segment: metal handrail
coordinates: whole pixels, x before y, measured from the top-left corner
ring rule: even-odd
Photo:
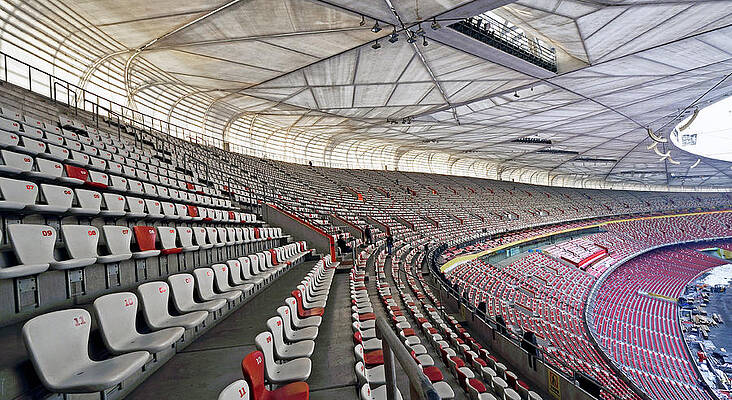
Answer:
[[[409,380],[410,384],[410,398],[414,400],[439,400],[440,396],[432,383],[421,370],[403,344],[391,328],[387,321],[383,318],[376,318],[376,330],[377,336],[382,340],[382,349],[384,357],[384,363],[386,383],[387,400],[396,400],[396,373],[394,359],[396,358]]]

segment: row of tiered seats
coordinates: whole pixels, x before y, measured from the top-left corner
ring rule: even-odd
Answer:
[[[302,242],[272,249],[262,270],[247,279],[239,266],[251,262],[248,257],[196,269],[190,274],[173,274],[166,281],[147,282],[137,287],[137,293],[121,292],[101,296],[94,301],[93,309],[107,351],[113,356],[100,361],[91,359],[88,354],[89,338],[93,321],[90,312],[82,308],[73,308],[44,314],[33,318],[25,323],[22,330],[24,342],[40,380],[49,391],[60,393],[104,392],[106,397],[109,392],[145,373],[145,369],[152,368],[152,364],[165,362],[179,349],[190,343],[197,332],[213,321],[223,317],[256,292],[258,286],[270,282],[283,273],[306,254]],[[137,328],[138,304],[141,300],[147,332],[141,334]],[[177,315],[169,315],[171,305],[176,310]]]
[[[686,349],[679,322],[676,298],[683,293],[684,287],[699,274],[708,269],[723,264],[723,261],[683,247],[673,247],[654,251],[635,258],[617,268],[600,284],[591,306],[592,319],[588,325],[598,335],[600,345],[605,351],[638,386],[660,399],[711,399],[710,395],[698,386],[700,377],[693,366],[693,360]]]
[[[248,399],[258,400],[262,399],[307,400],[309,393],[309,386],[305,381],[310,377],[312,366],[311,357],[314,351],[319,330],[337,264],[330,262],[330,257],[319,260],[292,292],[292,296],[284,299],[284,305],[277,308],[277,314],[266,321],[267,330],[255,336],[255,343],[258,350],[247,355],[242,362],[243,379],[232,383],[220,393],[219,400]],[[269,391],[265,385],[276,388]]]

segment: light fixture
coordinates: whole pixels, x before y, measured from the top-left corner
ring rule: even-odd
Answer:
[[[416,38],[413,32],[412,32],[408,30],[407,33],[408,37],[407,42],[411,44],[415,43],[416,42]]]
[[[380,49],[381,47],[381,46],[378,42],[378,41],[377,39],[371,47],[376,50],[376,49]]]
[[[518,93],[517,92],[516,90],[514,93],[514,97],[517,98],[519,98],[520,97]]]
[[[424,36],[425,34],[425,32],[422,27],[420,23],[417,31],[415,32],[417,36]]]
[[[437,30],[441,28],[440,24],[436,21],[436,18],[433,18],[431,25],[431,27],[433,30]]]
[[[361,17],[361,21],[359,22],[359,26],[364,26],[366,21],[365,20],[365,16],[362,15]]]
[[[423,37],[423,43],[422,43],[424,47],[428,46],[429,44],[426,38],[427,37]]]
[[[382,29],[379,25],[378,21],[376,21],[374,25],[371,29],[371,30],[373,33],[377,33],[381,31]]]
[[[391,43],[394,43],[398,41],[399,39],[396,29],[395,27],[394,30],[389,39],[387,40]]]

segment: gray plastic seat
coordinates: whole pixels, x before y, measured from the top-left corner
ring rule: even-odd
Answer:
[[[241,262],[237,259],[227,260],[226,264],[229,268],[231,281],[234,285],[238,286],[242,285],[249,288],[248,291],[254,291],[255,287],[256,287],[254,283],[250,282],[244,280],[242,274]]]
[[[385,376],[385,370],[383,365],[380,365],[367,369],[362,361],[358,361],[355,366],[356,375],[360,383],[368,383],[372,384],[377,385],[385,384],[386,381]]]
[[[255,337],[255,341],[256,347],[264,354],[264,365],[265,375],[268,381],[275,384],[279,384],[298,381],[304,381],[308,379],[310,375],[312,366],[310,358],[299,358],[281,363],[277,363],[274,358],[273,338],[271,332],[262,332]]]
[[[367,382],[362,387],[360,392],[361,400],[387,400],[386,385],[377,386],[373,390]],[[399,390],[396,388],[395,397],[398,400],[402,400],[402,396]]]
[[[206,229],[209,240],[213,245],[213,247],[219,248],[225,246],[225,244],[221,239],[219,236],[219,232],[217,228],[209,227],[206,228]]]
[[[114,263],[132,258],[132,253],[130,248],[132,237],[132,230],[126,226],[106,225],[102,227],[102,231],[104,238],[104,242],[109,253],[106,255],[98,255],[97,260],[100,263]]]
[[[250,283],[235,284],[235,286],[231,286],[229,283],[230,276],[234,275],[234,271],[231,271],[228,264],[215,264],[211,266],[214,271],[215,283],[219,292],[229,292],[235,290],[239,290],[246,294],[252,293],[254,285]],[[240,276],[240,272],[237,268],[236,274]]]
[[[38,193],[38,186],[32,182],[12,179],[0,177],[0,195],[3,197],[0,200],[0,210],[21,210],[34,204]]]
[[[7,279],[37,274],[45,271],[49,269],[51,262],[55,262],[53,254],[57,233],[53,227],[44,225],[22,224],[12,224],[8,226],[9,237],[15,253],[20,263],[19,265],[7,267],[0,267],[0,279]]]
[[[140,371],[150,357],[150,353],[143,351],[129,353],[101,361],[94,361],[89,358],[88,351],[91,317],[87,311],[82,309],[68,309],[40,315],[26,322],[22,330],[23,338],[31,360],[42,383],[49,391],[64,393],[76,393],[99,392],[116,385]]]
[[[195,311],[179,315],[171,316],[168,310],[169,292],[169,288],[168,284],[162,281],[143,283],[137,289],[142,304],[143,315],[148,326],[154,329],[160,329],[179,326],[188,329],[194,328],[204,322],[208,315],[207,311]]]
[[[107,217],[122,217],[126,215],[125,207],[126,205],[126,200],[124,196],[118,194],[110,193],[103,193],[103,205],[101,215]]]
[[[37,178],[52,179],[60,179],[63,174],[63,166],[58,162],[51,160],[43,158],[38,157],[35,161],[35,168],[27,173],[32,176]]]
[[[297,329],[293,329],[291,314],[289,307],[285,306],[277,307],[277,311],[283,322],[283,333],[288,342],[295,342],[305,340],[313,340],[317,338],[318,332],[318,327],[313,326],[309,327],[304,327]]]
[[[264,283],[265,279],[252,273],[251,262],[251,258],[244,256],[246,257],[239,257],[238,260],[241,266],[242,275],[247,282],[250,282],[257,286],[259,286]]]
[[[181,313],[186,313],[194,311],[201,311],[214,312],[220,309],[226,305],[227,301],[221,298],[199,303],[194,300],[194,295],[195,281],[193,275],[187,274],[176,274],[168,277],[168,282],[173,293],[173,303],[177,311]]]
[[[71,209],[74,196],[72,189],[66,187],[46,184],[41,184],[41,199],[42,203],[38,203],[28,206],[28,209],[42,213],[64,213]]]
[[[3,149],[0,152],[0,172],[16,174],[25,173],[32,171],[33,161],[33,157],[24,154]]]
[[[297,329],[314,326],[315,327],[319,327],[322,322],[322,316],[312,316],[304,318],[300,318],[297,312],[297,303],[294,297],[288,297],[285,302],[290,311],[292,323],[293,326]]]
[[[144,200],[136,197],[127,196],[127,216],[131,218],[142,218],[147,216],[145,209],[145,204]]]
[[[96,299],[93,304],[105,344],[112,353],[118,354],[142,350],[152,353],[157,353],[169,349],[183,336],[185,329],[181,327],[171,327],[140,335],[136,328],[136,321],[138,305],[138,300],[136,294],[129,292],[122,292],[102,296]]]
[[[272,334],[274,342],[274,348],[277,359],[282,360],[289,360],[302,357],[310,357],[313,353],[315,346],[315,342],[312,340],[302,340],[289,344],[285,343],[283,332],[283,321],[281,317],[277,316],[268,319],[266,324]]]
[[[90,216],[99,214],[101,211],[101,204],[102,198],[100,192],[77,188],[75,191],[76,199],[78,203],[78,207],[73,207],[68,211],[72,214],[77,215],[86,215]]]
[[[196,279],[196,286],[198,295],[201,299],[206,301],[216,299],[224,299],[228,301],[235,301],[243,296],[243,292],[240,290],[233,289],[229,291],[218,293],[214,292],[214,286],[215,272],[210,268],[198,268],[193,271],[193,273]],[[227,268],[226,274],[228,277],[228,266]]]
[[[71,225],[65,224],[61,226],[61,231],[67,251],[69,255],[70,259],[61,261],[55,260],[50,263],[51,268],[61,270],[79,268],[97,263],[97,247],[99,236],[99,231],[96,227],[87,225]]]
[[[196,244],[201,248],[199,249],[206,250],[212,248],[213,244],[207,242],[206,238],[207,236],[207,232],[206,228],[202,227],[193,227],[194,232],[194,236]]]
[[[193,228],[182,226],[176,228],[177,230],[181,246],[184,252],[195,251],[199,249],[199,246],[193,244]]]
[[[238,380],[230,384],[219,393],[218,400],[247,400],[251,399],[253,395],[250,392],[248,384],[245,380]]]

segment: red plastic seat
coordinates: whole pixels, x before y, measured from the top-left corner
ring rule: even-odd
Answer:
[[[438,382],[444,380],[444,377],[442,373],[438,367],[432,366],[428,366],[430,367],[425,367],[423,368],[423,372],[431,382]]]
[[[320,307],[315,307],[308,309],[304,308],[302,299],[302,295],[299,289],[295,289],[291,293],[296,300],[297,304],[298,315],[300,318],[304,318],[312,316],[322,316],[324,313],[324,308]]]
[[[281,387],[271,392],[265,388],[264,375],[264,354],[260,351],[256,351],[247,355],[242,361],[242,372],[250,388],[252,400],[309,400],[309,387],[307,383],[303,382],[294,382]]]
[[[191,205],[187,205],[187,208],[188,214],[191,218],[195,218],[199,217],[198,207]]]
[[[156,240],[157,236],[156,229],[151,226],[134,226],[133,229],[136,241],[140,251],[145,251],[156,250]]]
[[[372,350],[374,351],[364,352],[364,362],[366,366],[380,365],[384,363],[383,356],[383,350]]]
[[[474,389],[479,393],[483,393],[487,392],[487,388],[483,382],[477,379],[473,378],[469,379],[468,380],[468,385]]]
[[[364,314],[359,314],[359,321],[375,320],[375,314],[373,313],[362,313]]]
[[[67,177],[73,179],[78,180],[84,183],[88,183],[89,176],[88,171],[84,168],[76,166],[65,164],[64,166]]]
[[[414,329],[410,328],[405,328],[407,329],[403,329],[402,332],[404,336],[414,336],[415,334]]]

